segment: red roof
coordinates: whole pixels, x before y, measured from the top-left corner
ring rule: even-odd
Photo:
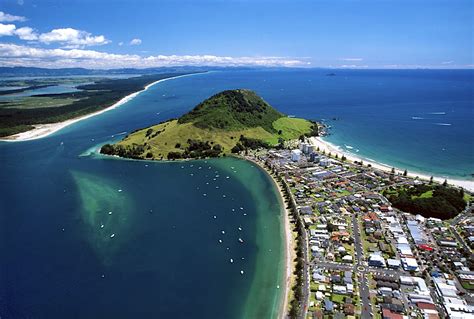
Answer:
[[[417,307],[421,309],[425,309],[436,310],[436,306],[434,304],[423,302],[418,302],[417,305]]]
[[[431,251],[434,249],[428,245],[422,244],[421,245],[420,243],[419,248],[429,251]]]
[[[383,315],[383,319],[403,319],[403,316],[399,314],[395,313],[388,309],[384,308],[382,311]]]

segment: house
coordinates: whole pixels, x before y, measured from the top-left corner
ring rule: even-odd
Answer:
[[[393,269],[397,269],[399,268],[401,264],[400,260],[394,259],[387,259],[387,263],[388,267]]]
[[[302,152],[299,150],[292,150],[291,153],[291,160],[294,162],[299,162],[301,160],[301,156]]]
[[[415,258],[403,258],[401,259],[401,263],[402,265],[404,270],[409,271],[418,271],[419,269],[419,267],[417,263]]]
[[[346,284],[346,287],[347,293],[351,294],[354,293],[354,288],[353,284]]]
[[[390,309],[385,308],[383,309],[382,310],[382,318],[385,319],[403,319],[403,316],[400,314],[395,313],[390,310]]]
[[[347,289],[346,286],[336,285],[334,285],[333,288],[333,292],[339,294],[345,294],[347,293]]]
[[[352,263],[353,259],[352,255],[344,255],[346,256],[342,257],[342,262],[345,263]]]
[[[322,300],[324,296],[324,295],[321,291],[317,291],[315,294],[316,301],[317,300]]]
[[[325,299],[324,301],[324,305],[325,311],[330,312],[332,312],[334,308],[333,301],[332,303],[329,299]]]
[[[352,282],[352,272],[350,271],[344,271],[344,278],[343,280],[345,284],[351,284]]]
[[[369,266],[378,267],[385,267],[385,260],[381,255],[373,253],[373,254],[370,255],[369,258],[368,262]]]

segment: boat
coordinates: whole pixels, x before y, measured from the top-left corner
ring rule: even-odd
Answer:
[[[241,243],[245,242],[240,238],[238,239],[240,243]]]
[[[243,276],[244,272],[242,269],[240,272]]]
[[[231,263],[233,263],[233,259],[231,257],[230,262]]]
[[[114,238],[115,236],[115,234],[111,234],[110,237],[110,238]]]

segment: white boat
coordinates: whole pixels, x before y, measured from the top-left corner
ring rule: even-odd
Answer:
[[[240,243],[241,243],[245,242],[240,238],[238,239]]]
[[[110,237],[110,238],[114,238],[115,236],[115,234],[111,234]]]

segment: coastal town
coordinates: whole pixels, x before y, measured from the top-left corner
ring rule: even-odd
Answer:
[[[414,318],[474,318],[474,258],[472,252],[474,245],[474,216],[469,202],[464,211],[451,220],[446,220],[407,213],[395,208],[383,193],[401,187],[410,188],[430,182],[393,171],[381,170],[357,161],[349,161],[343,154],[325,153],[310,137],[287,144],[285,148],[247,152],[246,158],[258,163],[270,173],[281,189],[290,212],[290,221],[293,228],[293,247],[297,252],[294,264],[294,284],[289,298],[290,308],[288,318],[376,318],[391,319]]]

